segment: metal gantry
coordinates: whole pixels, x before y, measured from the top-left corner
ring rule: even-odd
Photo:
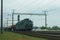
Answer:
[[[47,15],[45,10],[44,13],[45,14],[41,14],[35,13],[36,14],[32,13],[14,13],[14,12],[13,10],[12,17],[12,26],[13,24],[14,18],[13,17],[14,15],[18,15],[18,20],[19,22],[20,15],[40,15],[45,16],[45,27],[47,27]]]

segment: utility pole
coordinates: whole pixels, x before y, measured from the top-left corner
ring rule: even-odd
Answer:
[[[47,27],[47,13],[46,15],[47,11],[44,11],[45,17],[45,27]]]
[[[12,18],[12,25],[13,27],[14,16],[14,11],[13,9]]]
[[[3,32],[3,0],[1,0],[1,35]]]

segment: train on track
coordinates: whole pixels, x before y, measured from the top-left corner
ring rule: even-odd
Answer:
[[[8,28],[8,30],[13,31],[31,31],[33,28],[33,22],[29,19],[27,18],[23,20],[18,22],[14,25]]]

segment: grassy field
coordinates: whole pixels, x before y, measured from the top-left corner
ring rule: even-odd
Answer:
[[[0,40],[45,40],[45,39],[33,37],[28,36],[19,34],[14,33],[10,32],[5,32],[2,34],[0,34]]]

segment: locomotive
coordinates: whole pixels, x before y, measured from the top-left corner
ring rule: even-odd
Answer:
[[[13,30],[16,31],[31,31],[33,28],[33,22],[27,18],[28,19],[25,19],[16,23],[16,25],[14,25]]]

